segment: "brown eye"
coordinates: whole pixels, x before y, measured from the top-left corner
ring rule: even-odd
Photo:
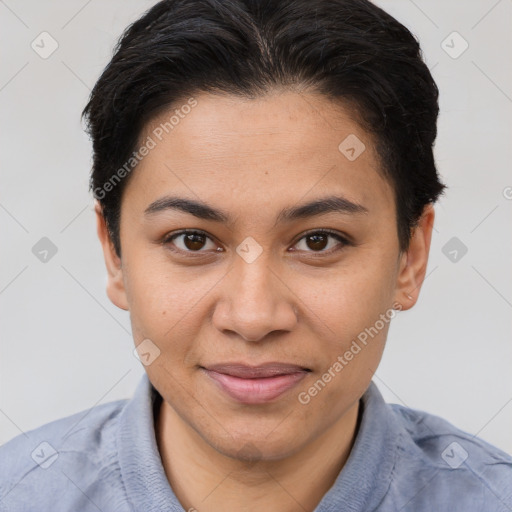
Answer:
[[[205,233],[193,231],[186,231],[169,236],[164,241],[165,244],[172,244],[179,250],[185,252],[205,252],[208,250],[215,249],[217,246]]]
[[[347,240],[339,234],[326,231],[318,231],[314,232],[310,232],[301,238],[294,247],[295,247],[299,250],[307,252],[317,252],[324,253],[331,252],[337,248],[340,249],[349,244]]]
[[[185,234],[183,240],[185,246],[190,250],[195,251],[200,250],[204,246],[206,238],[205,236],[199,234],[193,233],[191,234]]]
[[[324,234],[313,234],[306,237],[306,243],[309,248],[316,251],[325,249],[327,245],[329,236]]]

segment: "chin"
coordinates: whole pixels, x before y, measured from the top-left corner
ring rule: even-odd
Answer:
[[[208,436],[205,439],[213,448],[227,457],[245,462],[249,464],[255,464],[261,461],[274,461],[283,459],[292,455],[302,447],[296,435],[291,435],[288,437],[273,435],[270,430],[258,436],[254,433],[242,435],[242,434],[215,440]],[[268,438],[272,435],[272,439]]]

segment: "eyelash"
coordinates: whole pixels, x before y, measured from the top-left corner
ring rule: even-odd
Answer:
[[[354,245],[351,241],[337,232],[329,229],[313,229],[302,234],[296,241],[293,246],[297,245],[301,240],[311,235],[316,234],[328,235],[340,242],[341,247],[324,251],[304,251],[315,257],[320,257],[324,255],[330,255],[343,249],[344,247]],[[170,245],[174,239],[182,235],[191,235],[195,234],[204,236],[213,242],[215,240],[205,232],[200,230],[183,230],[172,233],[162,239],[162,245]],[[198,257],[203,256],[208,251],[194,251],[179,249],[174,247],[169,249],[178,253],[193,257]],[[223,251],[215,251],[219,253]]]

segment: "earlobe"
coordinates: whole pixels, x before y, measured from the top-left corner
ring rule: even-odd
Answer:
[[[410,309],[416,302],[425,277],[427,266],[435,214],[434,209],[432,204],[428,204],[424,209],[416,227],[414,229],[407,252],[402,255],[400,263],[396,289],[395,294],[395,302],[400,303],[402,310]]]
[[[102,247],[107,273],[107,283],[106,292],[111,302],[121,309],[129,311],[124,282],[123,271],[120,258],[117,254],[110,237],[100,203],[95,199],[95,210],[97,225],[97,233]]]

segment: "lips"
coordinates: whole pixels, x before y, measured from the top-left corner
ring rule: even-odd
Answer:
[[[291,374],[303,371],[309,371],[308,369],[297,365],[281,363],[267,363],[257,366],[251,366],[238,363],[233,364],[221,364],[208,366],[206,369],[219,373],[241,378],[246,379],[252,379],[273,377],[283,375]]]
[[[245,404],[262,404],[274,400],[299,383],[311,370],[301,366],[293,364],[271,362],[256,366],[251,366],[240,363],[227,363],[200,367],[217,387],[231,398]]]

